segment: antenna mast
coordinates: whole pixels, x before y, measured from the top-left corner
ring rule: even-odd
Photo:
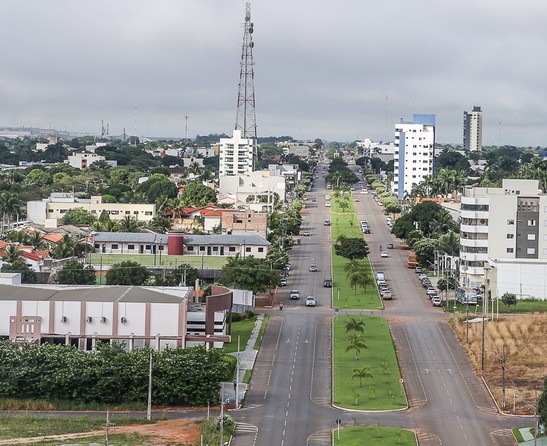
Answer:
[[[185,142],[187,146],[188,144],[188,120],[189,116],[187,114],[185,117]]]
[[[237,113],[235,129],[242,131],[242,137],[254,140],[253,158],[256,164],[257,152],[257,132],[255,106],[254,79],[254,71],[253,50],[254,44],[252,40],[252,36],[254,29],[254,25],[251,21],[251,4],[246,2],[246,10],[240,67],[240,78],[238,88]]]

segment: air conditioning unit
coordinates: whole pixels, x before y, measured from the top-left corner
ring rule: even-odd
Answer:
[[[61,322],[65,323],[66,321],[67,323],[67,318],[66,316],[62,316],[61,318]]]
[[[104,316],[100,318],[101,323],[106,323],[107,320],[106,317],[104,317]]]
[[[92,323],[93,319],[91,316],[88,316],[86,319],[88,323]]]
[[[121,317],[121,323],[126,323],[127,321],[126,317]]]

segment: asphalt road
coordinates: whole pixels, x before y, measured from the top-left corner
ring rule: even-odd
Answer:
[[[421,445],[470,446],[489,445],[515,445],[509,430],[513,426],[532,425],[530,418],[501,416],[482,382],[476,376],[448,323],[448,316],[440,309],[432,307],[413,270],[408,269],[406,263],[407,254],[389,232],[382,209],[370,195],[358,194],[359,200],[356,205],[359,218],[369,221],[372,233],[365,236],[371,250],[370,259],[375,271],[384,271],[395,298],[385,303],[384,315],[388,318],[394,339],[410,406],[407,411],[385,412],[350,412],[331,407],[331,318],[335,314],[330,307],[332,289],[321,286],[323,278],[331,275],[329,227],[323,225],[324,219],[330,219],[330,208],[324,207],[326,191],[322,179],[316,179],[314,189],[308,196],[317,198],[304,212],[303,229],[312,233],[290,251],[292,267],[287,286],[278,295],[285,305],[282,311],[275,309],[270,311],[271,316],[257,360],[244,407],[230,414],[240,423],[233,444],[237,446],[266,445],[331,445],[330,433],[339,417],[344,425],[362,424],[367,425],[377,424],[414,429]],[[307,294],[317,296],[319,306],[314,308],[303,306]],[[388,243],[395,243],[395,249],[389,251],[390,258],[380,258],[381,247],[385,250]],[[289,300],[289,290],[298,288],[302,296],[299,301]],[[317,265],[319,272],[308,272],[310,264]]]

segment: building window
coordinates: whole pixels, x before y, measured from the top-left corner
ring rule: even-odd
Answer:
[[[128,250],[133,250],[135,249],[135,245],[133,244],[129,244],[128,246]]]
[[[139,211],[133,211],[134,216],[135,215],[138,215]]]
[[[205,252],[206,248],[205,246],[200,246],[199,249],[200,252]]]
[[[145,215],[147,216],[151,216],[152,215],[152,211],[145,211]]]
[[[48,209],[49,214],[50,213],[53,213],[55,211],[52,209]]]
[[[163,245],[159,245],[158,249],[160,250],[158,251],[164,251],[164,247],[165,248]]]
[[[111,249],[113,250],[117,250],[119,249],[119,245],[117,244],[112,244]]]
[[[186,251],[192,252],[193,250],[194,252],[194,246],[188,246],[187,248],[186,246]]]
[[[151,250],[151,245],[145,245],[145,250]]]
[[[515,224],[514,219],[508,219],[507,221],[507,225],[513,225]]]
[[[251,247],[246,247],[245,250],[245,252],[249,253],[250,251],[251,253]]]
[[[527,240],[532,240],[530,241],[536,240],[536,235],[534,234],[527,234]]]
[[[259,253],[263,253],[264,252],[264,248],[260,247],[259,246],[258,251]]]
[[[529,219],[528,222],[528,226],[536,226],[536,220]]]
[[[218,252],[219,249],[218,246],[214,246],[212,249],[213,252]]]
[[[513,253],[514,251],[514,249],[512,248],[507,248],[506,251],[508,253]]]
[[[513,239],[514,238],[514,234],[507,234],[507,239]]]
[[[527,248],[527,254],[530,255],[534,255],[536,252],[535,248]]]

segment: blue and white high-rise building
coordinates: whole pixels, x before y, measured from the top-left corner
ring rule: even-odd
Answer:
[[[425,177],[433,175],[433,169],[435,138],[435,132],[436,116],[433,114],[414,114],[411,122],[404,121],[402,117],[400,122],[395,125],[395,144],[396,148],[394,158],[394,176],[391,190],[401,199],[411,192],[412,186],[423,181]]]

